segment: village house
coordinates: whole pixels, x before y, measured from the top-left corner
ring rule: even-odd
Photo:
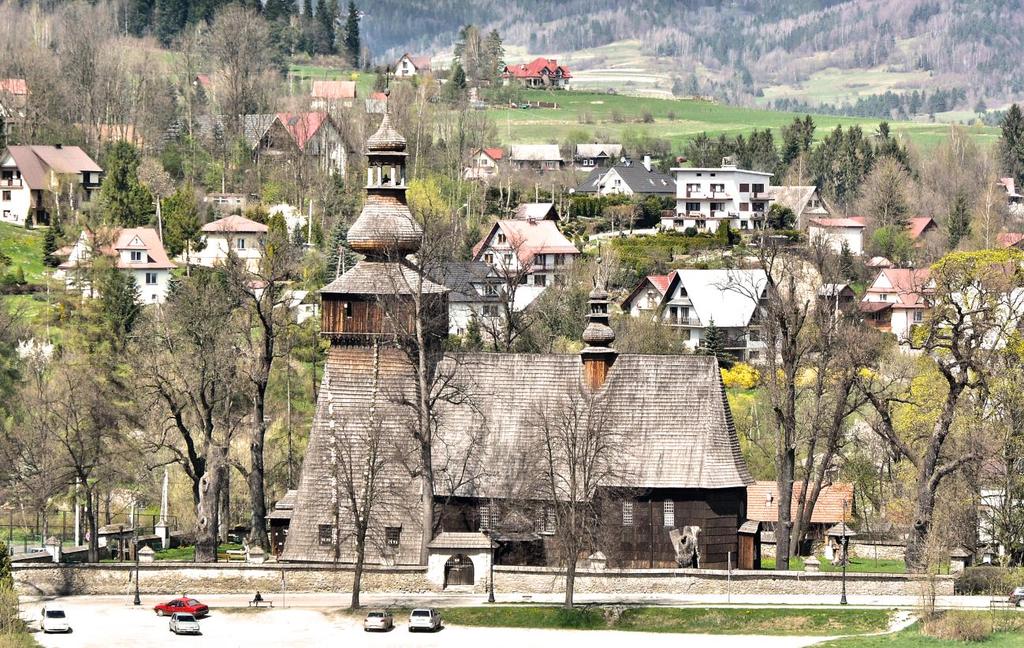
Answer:
[[[263,240],[268,230],[267,226],[239,215],[230,215],[209,223],[202,227],[203,237],[205,244],[203,249],[185,254],[184,262],[207,267],[213,267],[224,264],[231,252],[244,262],[249,270],[253,272],[257,271],[262,257]]]
[[[854,516],[854,487],[852,483],[841,482],[822,485],[820,492],[811,513],[804,544],[799,547],[799,554],[809,555],[826,541],[826,532],[832,527],[845,521],[849,526]],[[760,522],[765,534],[765,539],[773,543],[779,508],[778,499],[778,487],[776,481],[757,481],[747,487],[747,516],[749,520]],[[799,504],[804,485],[801,480],[793,483],[793,494],[790,508],[792,520],[799,514]]]
[[[431,61],[429,56],[413,56],[405,52],[395,65],[394,72],[394,76],[399,79],[406,78],[410,78],[418,76],[422,76],[431,72]]]
[[[238,214],[244,212],[248,205],[248,195],[240,193],[226,193],[215,192],[203,195],[203,203],[217,212],[225,214]]]
[[[316,159],[321,170],[344,175],[347,159],[347,153],[341,133],[328,113],[321,111],[296,113],[278,113],[260,136],[253,148],[258,156],[279,157],[298,153]]]
[[[156,229],[142,227],[137,228],[104,229],[94,232],[84,230],[69,252],[67,260],[59,265],[54,277],[63,278],[69,290],[77,290],[92,296],[98,296],[90,283],[88,270],[97,254],[114,259],[114,267],[132,276],[138,289],[140,303],[164,303],[169,288],[170,272],[176,266],[168,257]]]
[[[670,170],[675,174],[677,203],[675,214],[661,219],[661,228],[681,231],[692,228],[700,232],[715,232],[722,223],[739,230],[763,229],[767,209],[774,198],[770,185],[771,173],[740,169],[735,165],[727,162],[718,168],[693,168],[675,167]]]
[[[520,170],[531,170],[540,172],[561,170],[563,161],[558,145],[552,144],[530,144],[528,145],[512,145],[510,150],[509,159],[513,169]]]
[[[996,236],[997,243],[1000,247],[1005,248],[1013,247],[1019,249],[1024,249],[1024,233],[1016,232],[1001,232]]]
[[[383,115],[386,109],[387,95],[383,92],[377,91],[371,93],[369,97],[365,100],[365,110],[367,114],[376,114]]]
[[[650,158],[646,155],[641,165],[628,161],[616,164],[608,168],[594,168],[583,182],[574,191],[579,194],[645,196],[657,196],[672,197],[676,195],[676,184],[673,178],[652,168]]]
[[[574,157],[574,164],[585,168],[598,167],[605,167],[614,164],[622,158],[623,148],[621,144],[596,144],[577,144],[575,148]]]
[[[470,156],[469,161],[464,171],[464,177],[468,180],[485,180],[494,177],[500,173],[501,165],[504,155],[503,149],[496,147],[487,147],[475,150]]]
[[[562,281],[565,272],[581,252],[559,230],[555,222],[550,220],[526,220],[512,219],[497,221],[473,250],[473,260],[481,261],[490,266],[503,285],[513,283],[517,285],[514,306],[517,311],[523,309],[536,298],[547,286]]]
[[[1006,200],[1010,213],[1018,216],[1024,213],[1024,196],[1018,193],[1015,186],[1016,182],[1014,177],[1004,177],[999,179],[996,183],[998,187],[1005,191]]]
[[[805,230],[812,219],[826,219],[831,217],[831,211],[826,202],[822,199],[816,186],[772,186],[767,188],[773,199],[772,203],[788,208],[793,211],[796,219],[793,228],[799,230]]]
[[[907,234],[910,239],[916,247],[920,247],[924,246],[929,235],[938,231],[938,224],[931,217],[923,216],[909,218]]]
[[[0,221],[23,226],[49,224],[51,211],[55,209],[54,200],[66,201],[70,196],[72,205],[76,209],[89,200],[101,184],[103,170],[80,147],[59,145],[51,146],[29,145],[25,146],[9,146],[0,156]]]
[[[545,202],[541,203],[523,203],[517,206],[513,213],[513,218],[518,220],[535,221],[548,220],[558,222],[560,218],[555,204],[550,202]]]
[[[675,329],[682,337],[683,342],[690,350],[700,346],[712,324],[722,333],[725,350],[739,359],[746,361],[756,361],[761,358],[765,345],[761,338],[758,320],[759,306],[768,280],[764,270],[719,270],[683,269],[674,271],[667,276],[655,275],[647,277],[633,290],[621,304],[622,311],[636,317],[649,317]]]
[[[351,108],[357,97],[356,81],[330,80],[316,80],[312,82],[310,107],[315,111],[331,111],[342,107]]]
[[[330,341],[324,377],[281,560],[352,563],[356,559],[352,512],[339,492],[347,483],[338,447],[356,448],[369,431],[391,448],[408,448],[410,411],[402,395],[415,391],[416,371],[394,339],[420,328],[411,321],[399,330],[389,312],[401,312],[419,298],[430,313],[423,337],[437,363],[435,372],[459,394],[436,402],[430,471],[411,478],[408,464],[386,461],[379,479],[387,485],[367,521],[366,564],[426,566],[428,580],[444,588],[483,584],[493,556],[497,564],[558,565],[555,504],[540,488],[543,427],[540,417],[557,420],[577,402],[590,402],[601,411],[597,425],[630,440],[620,453],[609,447],[616,474],[601,481],[592,495],[604,532],[584,549],[604,555],[610,567],[694,567],[724,569],[738,549],[738,530],[745,521],[746,489],[753,481],[742,457],[715,357],[618,355],[609,321],[607,293],[599,286],[592,290],[583,350],[577,354],[451,353],[442,350],[448,327],[448,290],[423,276],[408,255],[416,254],[422,235],[405,202],[405,185],[371,181],[362,213],[349,231],[349,244],[365,258],[321,291],[323,302],[322,334]],[[371,180],[404,163],[405,142],[386,119],[368,142]],[[361,469],[351,474],[356,493],[364,488]]]
[[[517,83],[529,88],[567,88],[572,76],[569,69],[565,66],[559,65],[555,59],[548,59],[544,57],[539,57],[528,63],[506,65],[501,74],[504,86],[513,83]]]
[[[934,290],[934,285],[928,268],[916,269],[887,268],[882,270],[868,287],[859,305],[860,311],[865,315],[865,322],[874,327],[893,334],[901,344],[909,341],[914,326],[923,323],[926,312],[929,307],[929,299]]]
[[[29,94],[29,90],[25,79],[19,78],[0,79],[0,129],[0,135],[11,136],[14,126],[25,118]]]
[[[864,231],[866,226],[863,217],[850,217],[848,218],[810,218],[807,222],[807,233],[808,241],[813,245],[824,245],[836,253],[841,253],[844,248],[854,255],[862,255],[864,251]]]
[[[453,261],[444,265],[438,276],[431,277],[440,285],[445,286],[448,290],[449,318],[449,334],[461,336],[466,334],[473,319],[480,324],[502,317],[500,292],[504,289],[504,282],[496,276],[492,267],[481,261]]]

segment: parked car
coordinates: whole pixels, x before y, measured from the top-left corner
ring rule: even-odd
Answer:
[[[1019,607],[1024,603],[1024,586],[1014,588],[1008,599],[1011,605]]]
[[[198,617],[206,616],[209,612],[209,608],[194,598],[185,597],[181,597],[172,600],[166,603],[155,606],[154,609],[158,616],[172,615],[176,613],[188,613]]]
[[[392,614],[387,611],[370,611],[367,615],[364,621],[364,631],[382,631],[386,632],[394,629],[394,620]]]
[[[188,613],[181,612],[172,614],[169,624],[169,630],[175,634],[201,634],[200,626],[195,615]]]
[[[442,622],[440,613],[436,609],[430,608],[422,608],[411,610],[409,621],[409,631],[426,630],[433,632],[441,628]]]
[[[41,628],[44,633],[54,633],[58,632],[67,633],[71,632],[71,628],[64,610],[58,606],[49,604],[42,607],[40,624]]]

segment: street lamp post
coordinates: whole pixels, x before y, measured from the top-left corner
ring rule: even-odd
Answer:
[[[846,590],[846,579],[848,552],[848,544],[846,522],[846,513],[847,501],[844,499],[842,503],[843,510],[842,527],[842,536],[841,540],[842,546],[842,590],[840,604],[844,605],[848,604]]]
[[[490,548],[489,581],[488,603],[495,603],[494,578],[495,543],[489,531],[487,535],[489,542]]]
[[[133,605],[140,607],[141,603],[139,581],[139,572],[140,566],[138,548],[138,534],[137,523],[134,532],[134,547],[135,569],[135,587]]]

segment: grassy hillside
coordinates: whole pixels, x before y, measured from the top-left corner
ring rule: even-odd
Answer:
[[[501,109],[489,111],[498,127],[499,135],[504,143],[556,142],[564,140],[569,130],[583,130],[592,137],[618,139],[627,131],[639,132],[670,140],[676,149],[681,149],[685,141],[704,131],[714,135],[724,133],[728,135],[745,134],[754,129],[771,128],[776,131],[793,120],[796,114],[736,107],[701,101],[604,94],[574,91],[562,92],[529,91],[524,97],[532,101],[556,101],[558,109]],[[947,125],[915,122],[893,122],[893,130],[923,148],[930,148],[946,136]],[[877,127],[879,119],[816,116],[817,136],[821,137],[836,126],[858,124],[870,132]],[[982,145],[994,142],[998,137],[998,129],[978,126],[969,130]],[[654,122],[642,123],[644,113],[649,113]]]
[[[39,230],[29,230],[6,223],[0,223],[0,249],[11,258],[10,269],[22,268],[29,283],[42,283],[44,270],[42,245],[43,237]]]

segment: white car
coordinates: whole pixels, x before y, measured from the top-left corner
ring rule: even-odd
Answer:
[[[40,625],[43,633],[54,633],[58,632],[65,633],[71,632],[71,628],[68,622],[66,614],[62,608],[55,606],[47,605],[42,608]]]
[[[442,624],[440,613],[436,609],[430,608],[413,609],[409,618],[409,631],[412,632],[418,630],[427,630],[432,632],[440,629]]]
[[[169,630],[176,634],[201,634],[200,626],[195,616],[190,613],[174,613],[169,622]]]
[[[394,625],[393,615],[387,611],[370,611],[366,616],[364,623],[364,630],[368,632],[371,631],[380,631],[387,632],[393,629]]]

